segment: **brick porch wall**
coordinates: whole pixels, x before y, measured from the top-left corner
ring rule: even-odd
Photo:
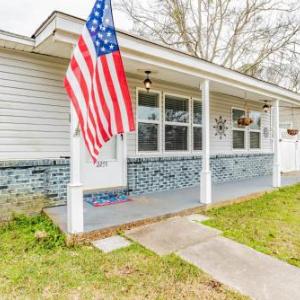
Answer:
[[[0,221],[6,220],[10,218],[12,213],[31,213],[40,212],[43,207],[65,204],[67,197],[67,184],[69,183],[70,173],[69,160],[65,159],[60,159],[58,160],[44,160],[22,161],[0,161]]]
[[[180,157],[163,157],[141,158],[128,158],[128,188],[130,193],[135,194],[150,193],[156,191],[160,191],[199,185],[202,165],[202,160],[201,156],[191,156],[187,157],[184,156]],[[268,175],[272,174],[273,154],[256,154],[217,155],[211,157],[212,182],[217,183],[247,179],[252,177]]]
[[[4,161],[0,162],[0,221],[6,220],[10,218],[12,213],[31,213],[40,212],[43,207],[61,205],[66,203],[67,197],[67,185],[70,179],[70,171],[69,160],[65,159],[57,160],[10,161]],[[128,158],[128,191],[132,194],[140,194],[199,185],[201,168],[202,164],[200,156],[192,156],[188,157],[163,157],[141,158]],[[268,175],[272,173],[272,168],[273,154],[247,154],[243,155],[219,155],[211,157],[211,165],[213,182],[222,182],[246,179],[252,177]]]

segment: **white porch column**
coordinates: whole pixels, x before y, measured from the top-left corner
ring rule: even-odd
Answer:
[[[275,100],[273,107],[272,105],[273,127],[273,138],[274,148],[273,146],[274,151],[273,170],[273,187],[280,187],[281,185],[281,169],[280,148],[280,138],[279,117],[279,100]]]
[[[201,187],[200,202],[206,204],[212,203],[212,191],[211,182],[210,159],[210,105],[209,84],[209,80],[205,80],[201,83],[200,88],[202,91],[202,116],[203,121],[202,132],[202,143],[203,153],[202,162],[201,183]]]
[[[81,183],[80,176],[80,160],[81,162],[80,153],[80,133],[78,127],[78,121],[77,116],[75,110],[71,104],[71,134],[70,138],[71,152],[71,158],[70,162],[71,170],[71,178],[70,183],[68,186],[67,212],[68,226],[68,233],[74,234],[78,233],[82,233],[84,231],[83,214],[83,187]]]

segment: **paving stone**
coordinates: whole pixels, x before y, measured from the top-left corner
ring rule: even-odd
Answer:
[[[115,236],[107,238],[100,240],[94,241],[92,244],[97,248],[105,253],[108,253],[122,248],[127,247],[131,245],[131,242],[124,238],[120,236]]]
[[[130,230],[125,233],[127,237],[138,242],[138,243],[160,255],[166,255],[187,247],[201,242],[220,234],[220,231],[203,225],[191,222],[186,218],[176,217],[165,221],[152,224]]]
[[[253,249],[223,237],[215,237],[182,250],[177,253],[180,257],[198,267],[220,282],[237,290],[243,294],[259,300],[293,300],[300,299],[300,268],[291,265],[272,257],[256,251]]]

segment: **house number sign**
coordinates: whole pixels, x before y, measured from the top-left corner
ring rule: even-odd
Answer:
[[[96,166],[98,168],[107,168],[108,166],[108,161],[97,161]]]

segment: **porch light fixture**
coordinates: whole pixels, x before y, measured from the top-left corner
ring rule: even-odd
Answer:
[[[152,82],[149,77],[151,73],[151,71],[145,71],[146,77],[146,79],[144,81],[144,85],[148,93],[149,93],[149,92],[151,88]]]
[[[267,101],[265,101],[265,103],[263,107],[263,111],[266,113],[268,113],[270,109],[270,105],[267,104]]]

